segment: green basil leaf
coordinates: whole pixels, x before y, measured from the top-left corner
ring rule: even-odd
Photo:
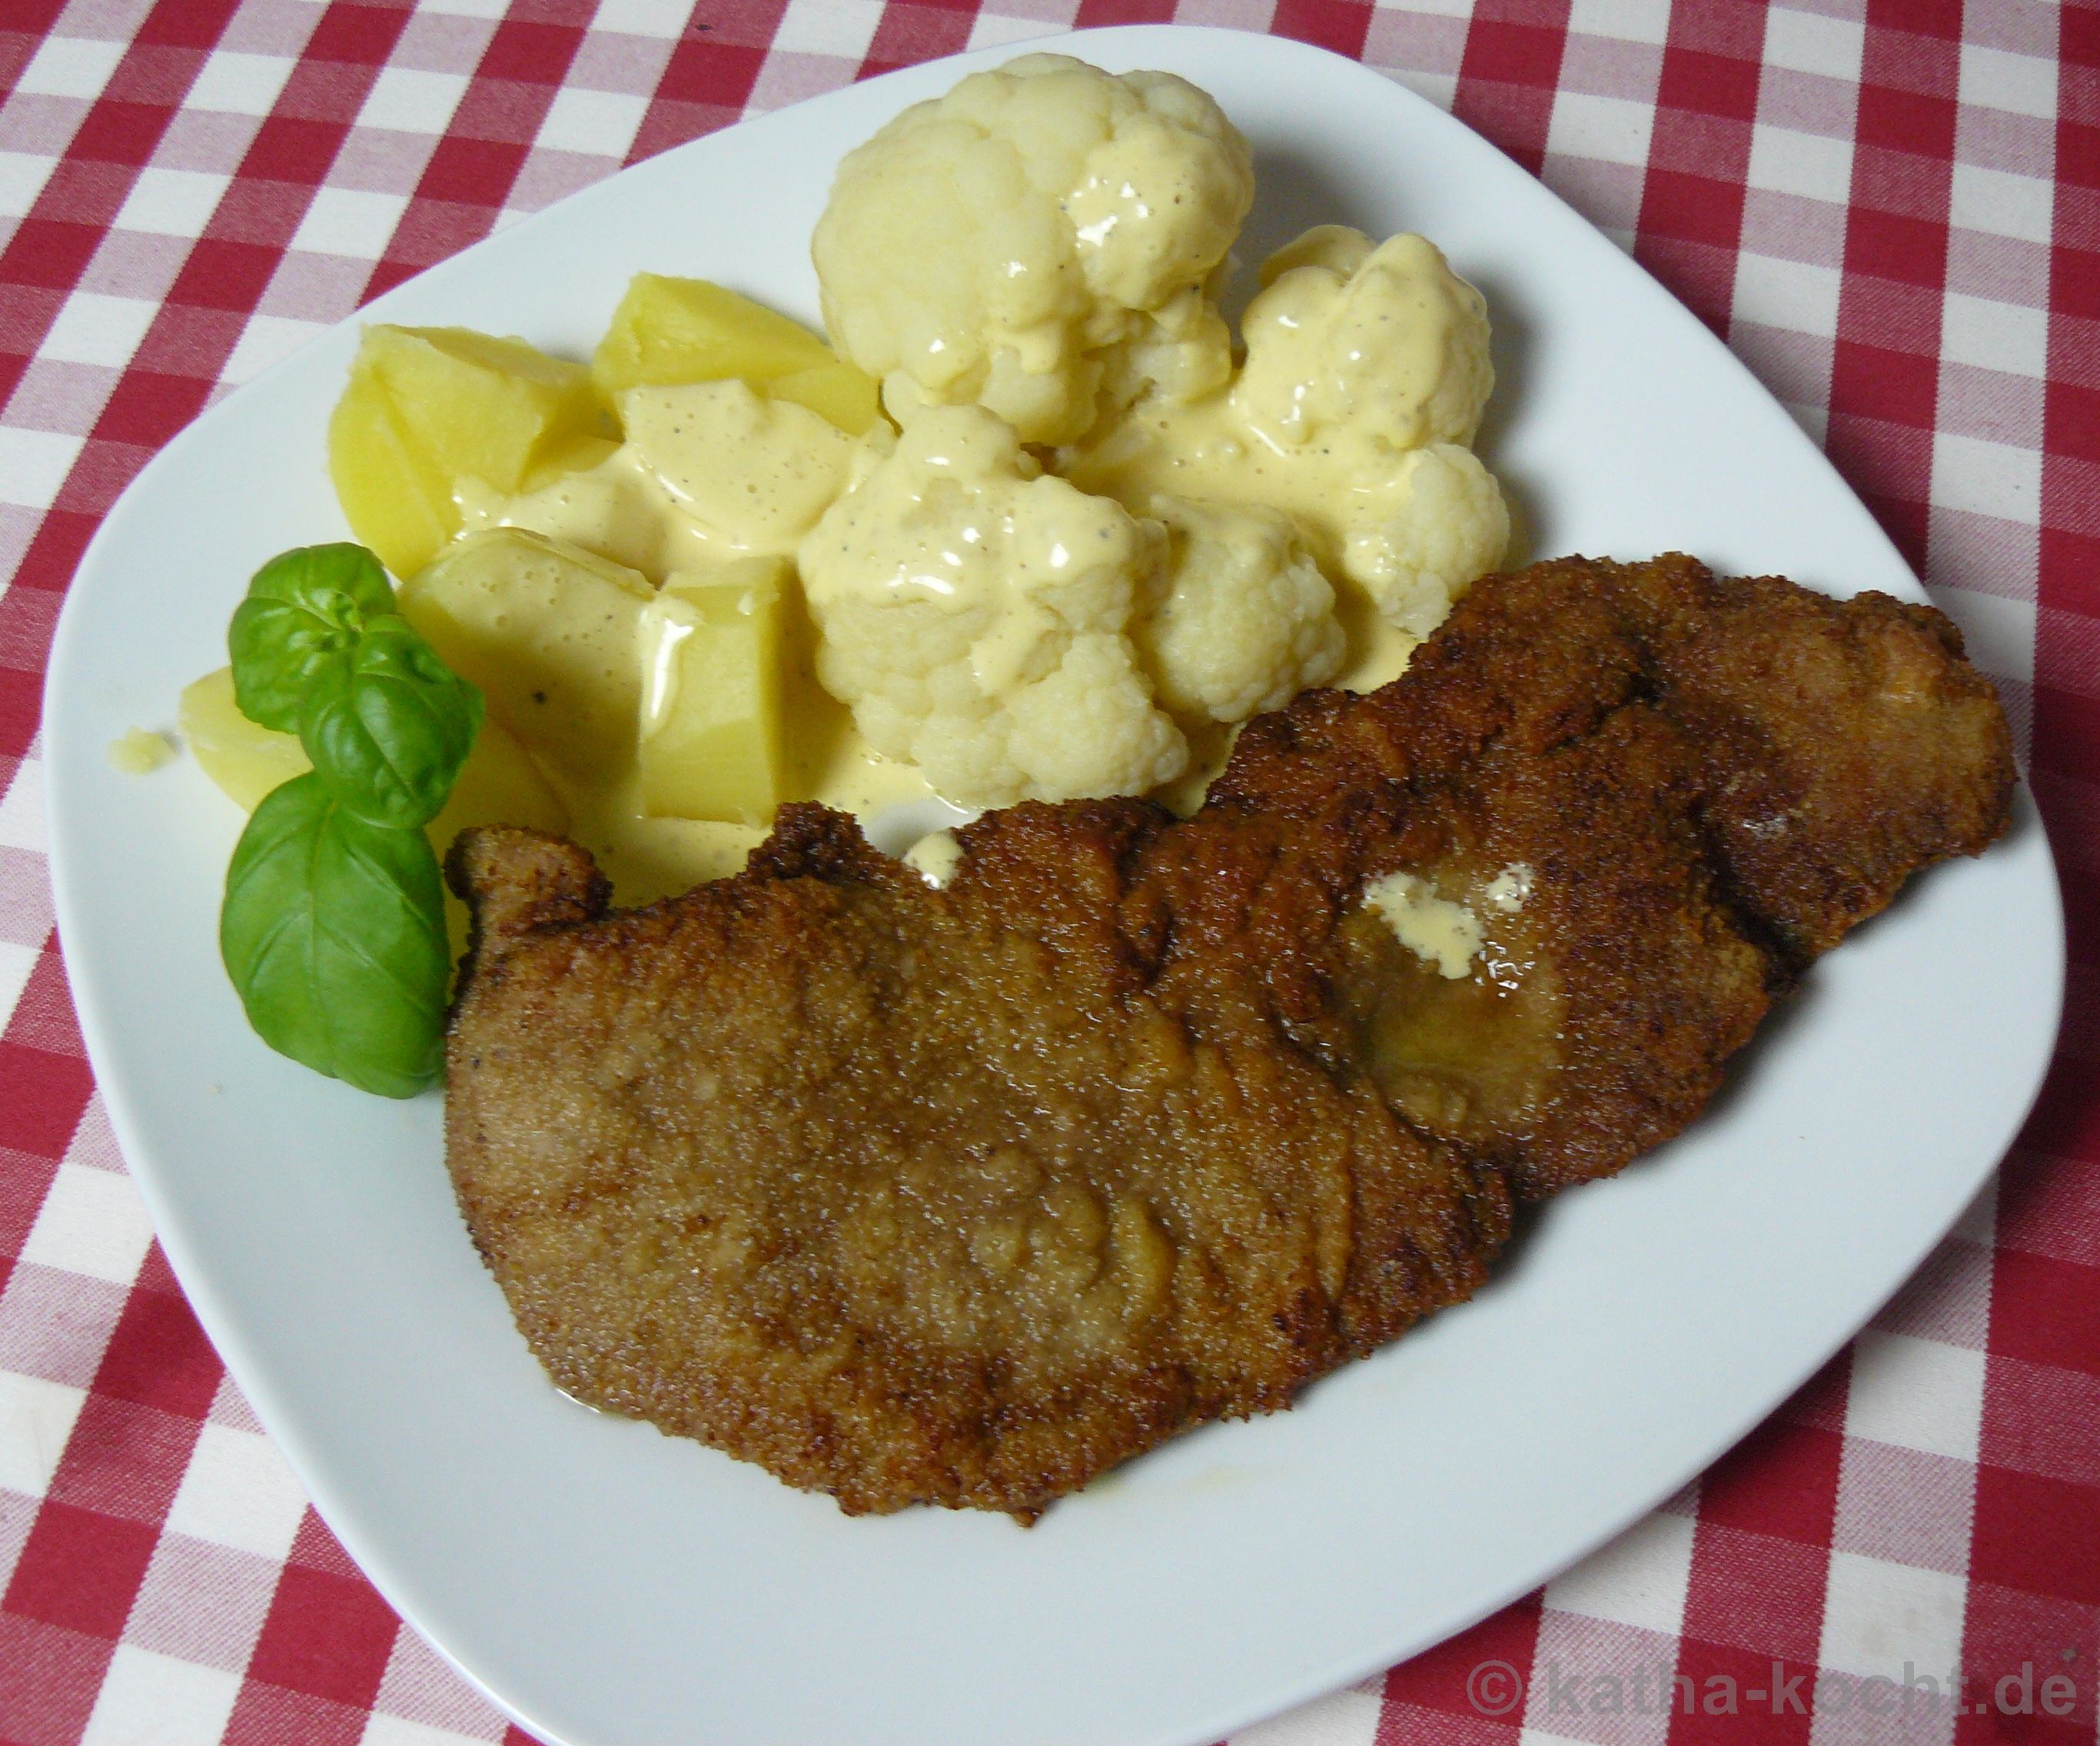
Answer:
[[[274,1049],[321,1072],[384,1096],[409,1097],[434,1081],[442,1071],[443,1023],[450,968],[437,860],[423,832],[374,826],[343,808],[318,772],[308,772],[271,791],[253,815],[229,864],[221,922],[221,955],[254,1030]]]
[[[297,732],[302,710],[318,678],[346,667],[367,620],[395,612],[393,594],[377,558],[360,545],[338,543],[291,550],[271,560],[256,574],[229,627],[229,645],[236,703],[244,714],[261,726]]]
[[[391,614],[368,619],[346,665],[330,666],[315,677],[302,718],[300,738],[308,756],[346,808],[372,824],[402,829],[420,826],[441,811],[475,739],[483,714],[480,692],[452,673],[408,621]]]

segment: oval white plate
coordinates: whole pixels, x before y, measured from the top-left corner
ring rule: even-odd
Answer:
[[[1414,1652],[1529,1589],[1669,1495],[1792,1390],[1892,1292],[1966,1205],[2014,1132],[2047,1060],[2062,984],[2062,922],[2049,857],[2030,811],[1986,859],[1941,869],[1821,966],[1711,1115],[1661,1155],[1548,1208],[1480,1297],[1312,1390],[1292,1413],[1192,1435],[1052,1511],[1039,1527],[929,1510],[859,1522],[715,1452],[575,1407],[545,1381],[463,1234],[442,1166],[439,1098],[399,1105],[348,1090],[269,1054],[249,1032],[215,956],[215,902],[238,818],[190,763],[143,781],[113,772],[104,748],[132,723],[166,723],[179,685],[223,661],[225,623],[252,570],[277,550],[342,533],[323,466],[323,422],[356,339],[346,323],[200,418],[143,472],[100,530],[64,606],[46,701],[53,869],[68,962],[97,1076],[168,1253],[211,1337],[331,1525],[392,1603],[527,1726],[566,1746],[1173,1746],[1205,1739]],[[1207,86],[1256,144],[1263,188],[1246,257],[1314,220],[1427,232],[1488,294],[1502,370],[1489,452],[1522,503],[1538,552],[1693,550],[1718,568],[1922,597],[1895,550],[1814,447],[1719,343],[1601,236],[1461,125],[1372,72],[1294,42],[1156,25],[1091,32],[1061,44],[1113,69],[1167,67]],[[490,239],[377,301],[373,318],[471,325],[584,356],[633,270],[708,275],[813,316],[805,245],[838,157],[895,111],[1014,52],[1001,49],[902,72],[714,135],[633,168]]]

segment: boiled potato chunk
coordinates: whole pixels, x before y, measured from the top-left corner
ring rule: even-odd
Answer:
[[[236,705],[231,668],[221,668],[193,682],[179,694],[177,730],[205,772],[236,804],[249,812],[274,789],[311,769],[311,765],[295,735],[262,727],[243,715]]]
[[[372,550],[386,568],[399,577],[413,572],[457,529],[448,485],[410,446],[384,393],[370,378],[355,374],[333,412],[327,431],[329,470],[338,501],[357,540]]]
[[[862,435],[880,416],[880,389],[875,378],[845,360],[836,360],[774,379],[765,387],[772,399],[794,402],[814,412],[849,435]]]
[[[367,328],[329,427],[330,473],[352,531],[398,576],[419,569],[461,526],[452,492],[463,477],[479,480],[502,492],[516,492],[572,453],[588,453],[604,434],[606,413],[585,366],[547,356],[524,342],[456,328],[418,329],[379,325]]]
[[[194,682],[181,693],[178,710],[178,729],[207,776],[239,806],[250,812],[271,790],[312,767],[297,736],[260,727],[239,711],[229,668],[222,668]],[[567,812],[515,738],[498,723],[486,719],[444,808],[426,829],[440,855],[459,831],[472,824],[504,823],[558,832],[567,829]]]
[[[425,828],[441,859],[460,832],[471,826],[491,824],[521,825],[558,833],[567,832],[570,823],[567,810],[518,739],[498,721],[486,717],[444,807]]]
[[[781,718],[783,610],[788,578],[785,560],[761,557],[736,560],[700,573],[676,572],[642,613],[642,715],[638,766],[643,807],[652,816],[766,825],[784,794],[785,763]]]
[[[637,641],[639,621],[654,592],[641,575],[571,545],[518,528],[501,528],[464,537],[403,584],[399,608],[453,670],[482,688],[490,711],[556,771],[588,783],[604,783],[626,772],[634,757],[641,687]]]
[[[593,372],[608,398],[629,387],[673,385],[735,376],[761,382],[832,361],[834,355],[821,339],[794,320],[711,281],[642,272],[633,276],[593,355]]]
[[[790,382],[795,387],[781,396],[816,411],[851,435],[864,431],[877,413],[877,388],[874,380],[840,359],[818,336],[783,316],[710,281],[642,273],[633,277],[595,354],[592,369],[608,400],[632,387],[678,386],[737,377],[757,386]]]
[[[410,329],[382,325],[365,329],[358,360],[384,389],[409,440],[445,468],[449,478],[471,475],[504,489],[518,490],[539,466],[563,449],[604,435],[602,405],[585,365],[549,356],[521,339],[499,338],[461,328]]]

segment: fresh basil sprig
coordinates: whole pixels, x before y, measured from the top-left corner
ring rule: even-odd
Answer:
[[[436,856],[421,828],[443,808],[470,751],[484,714],[480,692],[454,674],[399,614],[382,566],[364,547],[341,543],[288,551],[258,571],[228,630],[236,703],[250,720],[298,735],[314,769],[271,792],[251,817],[231,861],[221,918],[222,957],[253,1027],[269,1045],[318,1071],[381,1094],[407,1098],[428,1085],[443,1068],[443,1027],[450,964]]]
[[[344,807],[317,770],[281,785],[261,802],[238,843],[228,870],[220,932],[223,957],[254,1028],[271,1047],[321,1072],[387,1097],[410,1097],[431,1082],[442,1066],[442,1034],[450,967],[436,855],[422,831],[373,825]]]
[[[346,808],[372,824],[407,829],[425,824],[442,809],[478,733],[484,707],[480,692],[447,669],[428,643],[404,619],[388,614],[368,621],[346,667],[334,665],[318,675],[299,729],[302,746]]]
[[[368,549],[346,542],[297,549],[281,554],[258,571],[230,625],[228,639],[237,705],[246,717],[266,727],[295,733],[313,683],[327,673],[346,671],[367,621],[396,610],[383,568]]]

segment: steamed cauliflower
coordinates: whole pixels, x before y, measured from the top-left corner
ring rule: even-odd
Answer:
[[[879,753],[916,762],[942,793],[966,805],[1147,792],[1183,772],[1199,725],[1241,723],[1340,674],[1351,653],[1336,590],[1414,639],[1432,631],[1459,595],[1505,556],[1510,518],[1498,484],[1469,450],[1493,381],[1485,302],[1427,239],[1320,226],[1271,257],[1244,320],[1242,365],[1217,304],[1229,249],[1253,197],[1250,149],[1207,95],[1162,73],[1113,76],[1063,56],[1032,54],[906,112],[844,161],[812,246],[833,343],[883,383],[884,403],[903,433],[886,459],[861,451],[858,480],[827,511],[798,551],[824,681]]]
[[[1181,773],[1189,754],[1180,729],[1157,705],[1128,632],[1166,543],[1160,526],[1041,471],[1010,425],[977,407],[925,409],[907,425],[894,450],[828,510],[801,546],[798,560],[818,636],[818,670],[824,686],[850,707],[862,735],[884,756],[914,760],[942,795],[967,806],[1144,792]]]
[[[1401,234],[1376,246],[1360,232],[1328,225],[1308,232],[1264,263],[1264,286],[1243,319],[1247,356],[1229,390],[1189,405],[1145,400],[1058,456],[1060,468],[1082,486],[1143,510],[1161,493],[1207,505],[1260,506],[1292,517],[1330,581],[1361,588],[1388,622],[1414,638],[1428,634],[1469,586],[1505,558],[1511,519],[1495,479],[1468,449],[1493,381],[1484,302],[1423,237]]]
[[[1337,225],[1312,229],[1264,263],[1264,289],[1248,307],[1242,325],[1247,359],[1232,393],[1236,409],[1250,426],[1286,452],[1341,440],[1373,456],[1387,456],[1435,443],[1470,444],[1493,382],[1485,302],[1477,290],[1453,273],[1437,247],[1417,234],[1400,234],[1374,247],[1362,232]]]
[[[1365,587],[1383,617],[1416,639],[1426,636],[1442,622],[1457,599],[1477,579],[1502,563],[1510,539],[1510,516],[1498,485],[1489,470],[1467,449],[1446,442],[1405,453],[1385,498],[1384,512],[1359,519],[1349,529],[1342,561],[1346,573]]]
[[[884,382],[886,404],[901,420],[921,406],[978,403],[1005,418],[1029,444],[1070,443],[1094,424],[1101,397],[1123,404],[1153,382],[1185,399],[1220,387],[1230,371],[1229,337],[1212,294],[1254,191],[1250,148],[1208,95],[1173,75],[1149,71],[1114,76],[1065,56],[1036,53],[964,80],[945,96],[907,109],[844,160],[812,244],[827,324],[835,343],[853,362]]]
[[[1168,529],[1170,545],[1161,598],[1138,625],[1138,640],[1166,705],[1180,715],[1231,723],[1281,706],[1306,687],[1326,683],[1339,670],[1347,648],[1343,628],[1335,616],[1335,596],[1291,519],[1273,511],[1194,504],[1154,497],[1150,513]]]

